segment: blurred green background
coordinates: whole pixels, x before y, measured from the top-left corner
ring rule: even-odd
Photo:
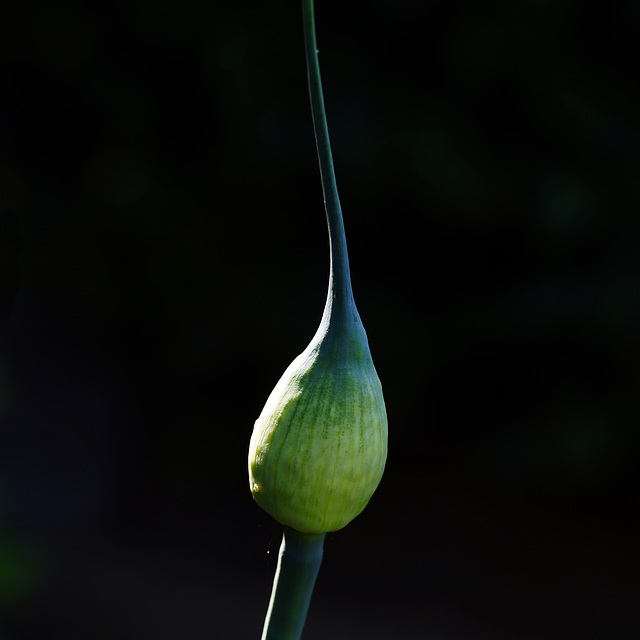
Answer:
[[[554,0],[345,2],[317,0],[316,13],[326,101],[350,251],[355,294],[386,395],[390,422],[390,455],[384,480],[366,511],[342,532],[330,535],[304,639],[565,640],[569,638],[627,640],[640,634],[638,564],[638,390],[640,386],[640,94],[638,88],[640,4]],[[323,309],[328,273],[327,240],[308,101],[299,2],[131,1],[105,5],[66,1],[11,3],[0,14],[0,267],[4,318],[0,325],[0,639],[14,640],[259,638],[282,532],[254,503],[248,491],[246,455],[253,422],[282,371],[312,337]]]

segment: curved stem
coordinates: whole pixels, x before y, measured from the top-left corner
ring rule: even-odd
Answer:
[[[307,534],[285,527],[275,578],[262,636],[262,640],[299,640],[305,622],[312,593],[322,560],[325,534]]]
[[[325,315],[330,314],[334,321],[339,318],[345,318],[353,302],[346,240],[343,219],[336,183],[322,89],[315,29],[314,0],[302,0],[305,45],[309,90],[315,136],[320,168],[329,233],[331,262],[329,290]]]

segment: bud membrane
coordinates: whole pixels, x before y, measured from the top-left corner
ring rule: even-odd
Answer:
[[[364,509],[379,483],[385,466],[387,451],[387,418],[381,385],[372,361],[365,332],[353,303],[348,326],[331,321],[330,304],[315,339],[289,366],[274,389],[254,427],[249,454],[250,487],[256,502],[279,522],[302,532],[319,533],[338,530],[346,525]]]

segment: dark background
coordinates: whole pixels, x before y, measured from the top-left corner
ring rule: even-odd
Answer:
[[[355,293],[387,399],[391,446],[384,480],[366,511],[343,531],[327,536],[325,555],[304,638],[308,640],[432,639],[437,640],[627,640],[640,634],[638,564],[638,402],[640,383],[640,98],[638,87],[640,4],[537,0],[479,2],[318,0],[316,11],[325,93],[350,250]],[[328,271],[326,232],[306,87],[299,2],[132,0],[106,5],[75,2],[14,3],[0,15],[0,133],[2,322],[0,326],[0,638],[6,640],[259,638],[282,530],[251,501],[245,461],[252,424],[281,372],[313,335],[323,307]]]

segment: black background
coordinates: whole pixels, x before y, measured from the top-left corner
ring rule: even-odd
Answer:
[[[637,68],[640,10],[637,2],[595,3],[566,0],[341,2],[318,0],[316,13],[325,95],[351,258],[355,295],[384,388],[390,421],[390,453],[384,480],[366,511],[343,531],[329,535],[304,638],[314,639],[626,640],[640,633],[637,512],[640,325],[640,100]],[[0,16],[0,155],[3,317],[0,327],[0,635],[3,640],[259,638],[281,535],[280,527],[254,504],[248,491],[246,455],[253,422],[282,371],[313,335],[322,310],[328,273],[327,241],[306,85],[300,10],[297,2],[131,1],[106,5],[72,2],[15,3]]]

